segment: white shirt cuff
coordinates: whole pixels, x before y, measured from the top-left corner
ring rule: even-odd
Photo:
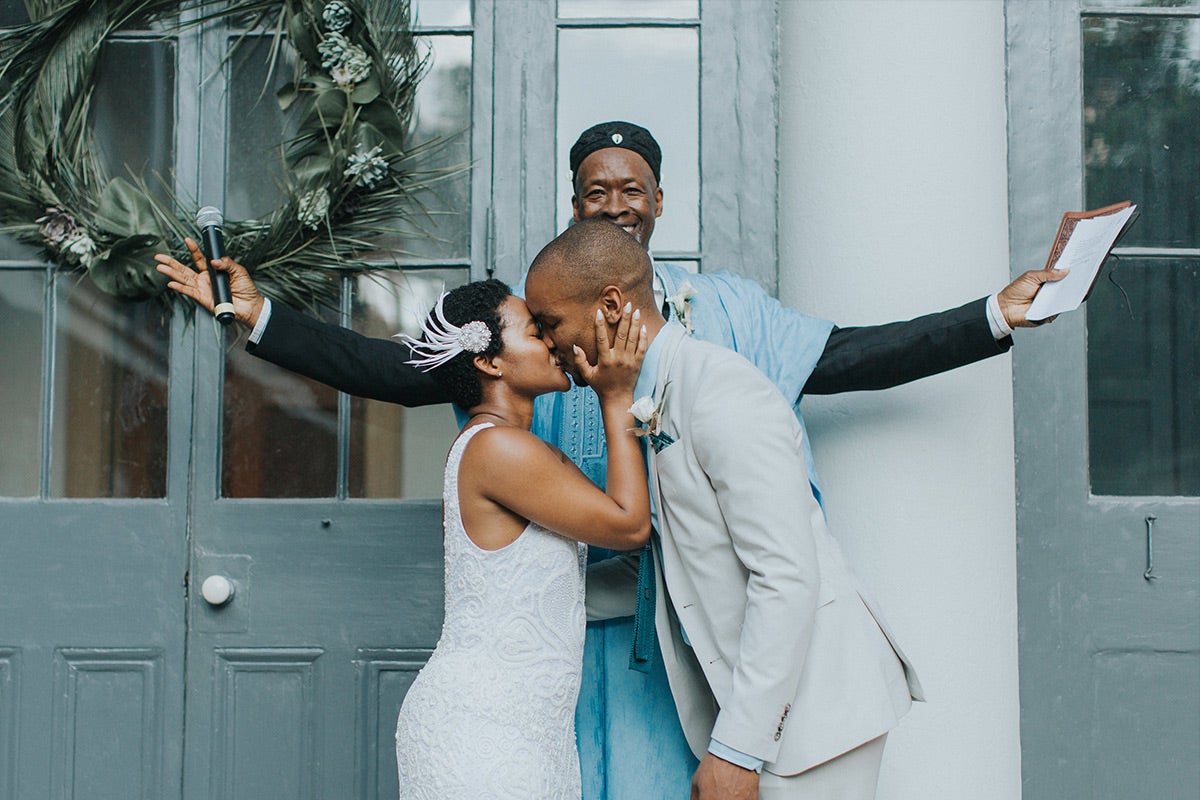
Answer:
[[[708,752],[717,757],[741,767],[761,773],[764,761],[727,746],[712,738],[708,747]]]
[[[261,337],[270,319],[272,307],[270,298],[264,297],[262,309],[255,326],[249,336],[249,342],[258,344]]]
[[[994,338],[998,340],[1011,336],[1014,330],[1006,321],[1000,309],[998,301],[998,294],[994,294],[988,297],[986,307],[988,320],[990,328]]]

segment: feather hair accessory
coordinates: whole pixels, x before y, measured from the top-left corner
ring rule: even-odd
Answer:
[[[443,292],[434,308],[422,323],[423,341],[403,333],[394,336],[408,345],[416,358],[404,362],[427,372],[446,363],[462,352],[477,354],[485,351],[490,343],[492,335],[486,323],[480,320],[469,321],[461,326],[455,326],[444,317],[443,302],[449,292]]]

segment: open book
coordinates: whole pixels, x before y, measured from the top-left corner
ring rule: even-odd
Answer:
[[[1042,284],[1025,317],[1031,321],[1043,320],[1058,314],[1076,309],[1085,301],[1098,276],[1101,267],[1115,243],[1136,217],[1137,206],[1127,201],[1098,209],[1084,212],[1067,212],[1063,216],[1045,268],[1070,268],[1070,273],[1060,281]]]

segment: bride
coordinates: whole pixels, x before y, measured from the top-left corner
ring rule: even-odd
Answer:
[[[594,486],[564,455],[529,433],[535,396],[569,388],[569,381],[523,302],[497,280],[470,283],[443,296],[425,321],[421,340],[404,337],[416,357],[411,363],[429,370],[470,417],[447,457],[444,484],[445,618],[438,646],[408,692],[399,715],[396,738],[401,800],[524,798],[579,800],[581,792],[574,723],[584,644],[584,585],[587,543],[619,551],[641,548],[650,534],[649,502],[643,454],[633,433],[632,394],[646,346],[638,312],[624,309],[610,345],[608,323],[597,314],[597,364],[590,364],[580,349],[557,356],[570,362],[599,395],[608,446],[607,493]]]

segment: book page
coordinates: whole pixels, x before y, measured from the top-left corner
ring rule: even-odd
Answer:
[[[1057,269],[1068,268],[1071,272],[1061,281],[1042,284],[1026,316],[1031,321],[1037,321],[1078,308],[1082,304],[1095,280],[1099,270],[1118,236],[1137,208],[1133,204],[1118,212],[1107,215],[1078,220],[1053,268]]]

